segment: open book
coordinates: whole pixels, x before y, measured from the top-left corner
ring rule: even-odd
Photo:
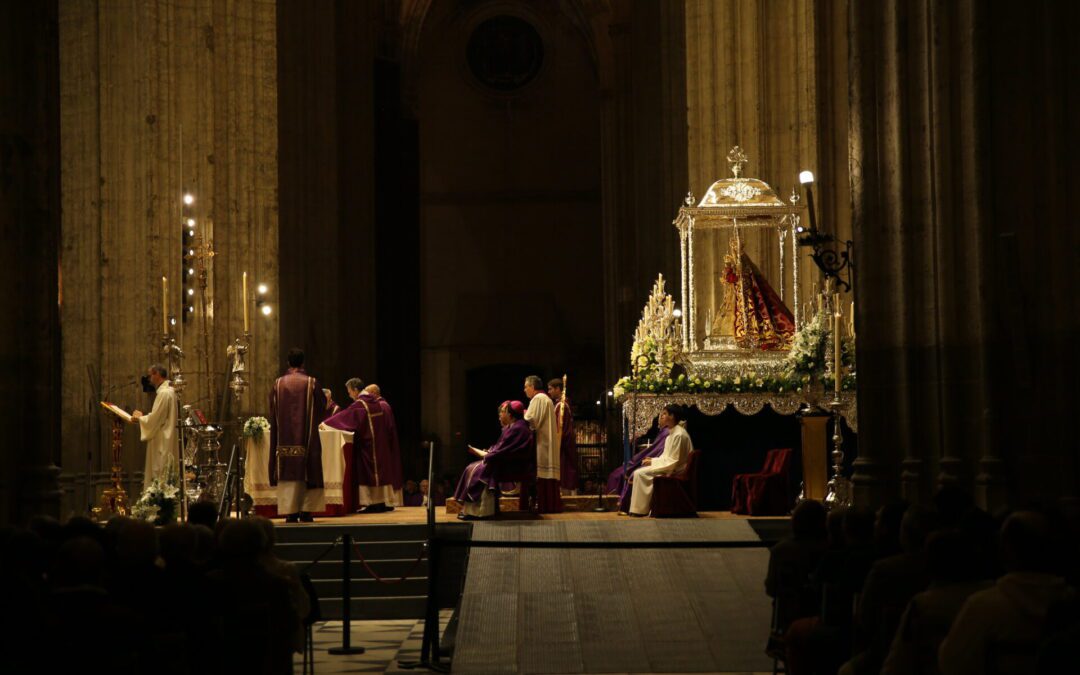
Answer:
[[[131,415],[117,405],[103,401],[99,403],[104,409],[110,412],[129,424],[132,420]]]
[[[476,448],[470,445],[467,446],[469,452],[481,458],[486,457],[488,453],[488,451]]]

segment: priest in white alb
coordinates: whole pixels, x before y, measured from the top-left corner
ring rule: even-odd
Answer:
[[[669,429],[663,453],[659,457],[643,459],[641,466],[629,476],[630,501],[629,514],[637,516],[645,516],[651,512],[654,481],[657,476],[667,476],[677,473],[687,464],[692,448],[691,440],[685,428],[685,407],[675,404],[668,404],[659,415],[659,427]]]
[[[536,489],[536,510],[540,513],[559,513],[563,511],[560,489],[561,478],[560,469],[560,439],[557,427],[554,403],[544,390],[543,380],[539,376],[531,375],[525,379],[524,390],[530,401],[524,418],[535,433],[537,458]]]
[[[140,427],[140,440],[147,442],[147,448],[144,473],[144,491],[155,479],[176,467],[179,450],[179,436],[177,430],[177,401],[176,394],[168,379],[168,370],[162,364],[155,364],[148,369],[147,379],[156,392],[151,412],[146,414],[136,409],[131,416],[131,421]]]

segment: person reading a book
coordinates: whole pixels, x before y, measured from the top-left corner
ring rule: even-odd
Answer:
[[[499,419],[502,429],[499,439],[487,451],[469,447],[470,452],[482,458],[467,466],[459,481],[454,497],[463,506],[458,518],[467,519],[485,518],[494,515],[500,481],[515,480],[517,476],[533,473],[536,459],[535,439],[528,423],[524,420],[525,408],[520,401],[506,401],[499,406]]]
[[[131,423],[140,426],[140,440],[147,442],[147,448],[144,473],[144,491],[157,477],[162,477],[176,467],[179,450],[179,436],[177,430],[177,401],[176,394],[168,379],[168,370],[162,364],[153,364],[147,371],[148,380],[156,392],[151,412],[146,414],[136,409],[131,416]]]

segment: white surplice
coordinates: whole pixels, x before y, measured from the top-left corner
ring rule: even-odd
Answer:
[[[653,459],[650,465],[641,467],[632,473],[632,483],[630,513],[646,516],[651,510],[654,477],[674,474],[685,466],[692,449],[691,440],[685,428],[685,422],[680,422],[669,432],[662,455]]]
[[[176,466],[179,450],[179,438],[177,428],[177,404],[176,393],[169,381],[164,381],[157,389],[151,412],[139,418],[140,440],[147,442],[144,476],[144,490],[159,475]]]
[[[524,417],[535,433],[537,450],[537,479],[549,479],[560,480],[560,440],[557,429],[554,406],[550,398],[545,393],[537,393],[530,401]]]

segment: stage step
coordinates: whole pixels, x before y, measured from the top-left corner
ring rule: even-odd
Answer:
[[[426,525],[418,524],[336,524],[331,522],[278,526],[275,531],[277,540],[275,551],[280,558],[290,561],[310,575],[319,598],[323,619],[330,620],[342,618],[342,589],[343,553],[340,541],[330,549],[332,543],[347,531],[356,546],[350,553],[352,619],[398,619],[423,617],[427,588],[427,560],[416,561],[427,535]],[[387,580],[395,580],[412,570],[408,579],[400,583],[384,584],[373,578],[357,557],[357,549],[377,575]]]
[[[564,513],[589,512],[602,505],[606,511],[615,511],[618,506],[619,497],[615,495],[606,495],[601,498],[594,495],[588,496],[577,495],[562,497]],[[504,496],[500,499],[499,506],[501,513],[519,512],[519,496],[508,497]],[[451,498],[446,501],[445,512],[449,514],[456,514],[460,512],[462,506],[455,499]]]

